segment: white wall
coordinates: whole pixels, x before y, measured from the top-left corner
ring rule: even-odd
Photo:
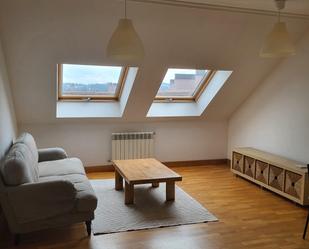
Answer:
[[[16,122],[15,117],[10,88],[9,82],[6,69],[5,61],[2,49],[1,40],[0,43],[0,163],[4,155],[7,151],[12,142],[16,135]]]
[[[16,134],[16,123],[14,110],[12,100],[11,92],[7,73],[5,61],[2,48],[1,39],[0,42],[0,167],[4,156],[15,138]],[[0,207],[0,234],[4,234],[7,229],[5,226],[6,223],[2,214],[1,205]]]
[[[155,153],[157,158],[162,161],[179,161],[192,160],[215,159],[221,159],[226,158],[227,130],[227,122],[183,121],[185,122],[165,122],[143,123],[94,123],[90,124],[87,122],[82,123],[54,124],[25,124],[19,127],[22,130],[31,132],[37,140],[38,147],[47,147],[60,146],[64,148],[70,156],[79,156],[86,166],[106,165],[111,158],[111,132],[136,131],[156,131],[155,142]]]
[[[230,157],[232,148],[239,147],[250,146],[296,160],[309,163],[309,71],[308,67],[309,63],[309,33],[298,43],[297,50],[297,55],[291,58],[284,60],[273,72],[256,90],[234,114],[229,120],[228,137],[228,152]]]

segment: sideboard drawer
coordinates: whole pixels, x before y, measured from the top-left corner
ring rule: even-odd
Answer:
[[[268,163],[267,163],[257,160],[256,163],[256,168],[255,179],[263,183],[268,184],[268,181],[269,167]]]
[[[244,158],[245,157],[241,154],[234,152],[233,153],[233,158],[232,167],[235,171],[236,170],[240,172],[243,172]]]
[[[244,173],[249,176],[253,178],[255,177],[255,159],[247,156],[245,156],[244,161],[245,162],[244,165]]]
[[[275,188],[281,191],[283,191],[284,187],[284,170],[281,168],[277,167],[273,165],[270,165],[269,172],[269,184],[270,186]]]
[[[299,200],[302,194],[302,183],[303,179],[302,175],[300,175],[296,173],[290,171],[286,171],[285,176],[285,192],[290,195],[297,198]]]

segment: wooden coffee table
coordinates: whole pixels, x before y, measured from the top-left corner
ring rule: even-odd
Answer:
[[[149,183],[152,184],[152,187],[159,187],[160,182],[166,182],[166,201],[173,201],[175,198],[175,181],[181,181],[182,177],[167,167],[157,160],[153,158],[149,158],[145,159],[140,159],[118,160],[114,160],[113,162],[115,170],[115,190],[123,190],[123,178],[125,181],[125,204],[134,204],[134,185],[139,184],[145,184]]]

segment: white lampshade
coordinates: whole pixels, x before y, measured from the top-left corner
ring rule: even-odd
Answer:
[[[287,57],[295,54],[295,48],[289,34],[287,30],[286,23],[284,22],[277,22],[274,26],[272,30],[268,35],[262,48],[260,52],[260,56],[266,58]]]
[[[133,25],[132,20],[125,18],[119,20],[118,26],[112,35],[107,47],[107,56],[113,59],[126,62],[136,62],[142,60],[144,57],[144,50],[142,42],[137,33]]]

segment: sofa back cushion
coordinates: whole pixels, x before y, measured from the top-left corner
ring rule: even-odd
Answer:
[[[9,151],[7,155],[1,168],[1,173],[3,180],[6,185],[14,186],[26,183],[38,182],[39,177],[38,166],[38,153],[35,142],[33,138],[30,134],[26,133],[20,136],[16,141]]]
[[[29,149],[33,157],[33,164],[32,164],[35,175],[35,179],[38,180],[39,176],[39,169],[38,165],[39,155],[36,143],[32,135],[29,133],[24,132],[16,139],[15,144],[20,143],[25,144]]]
[[[21,143],[26,144],[34,158],[35,161],[38,162],[38,156],[39,158],[37,146],[35,141],[33,137],[30,133],[25,133],[27,132],[23,133],[16,139],[15,144],[17,143]]]

